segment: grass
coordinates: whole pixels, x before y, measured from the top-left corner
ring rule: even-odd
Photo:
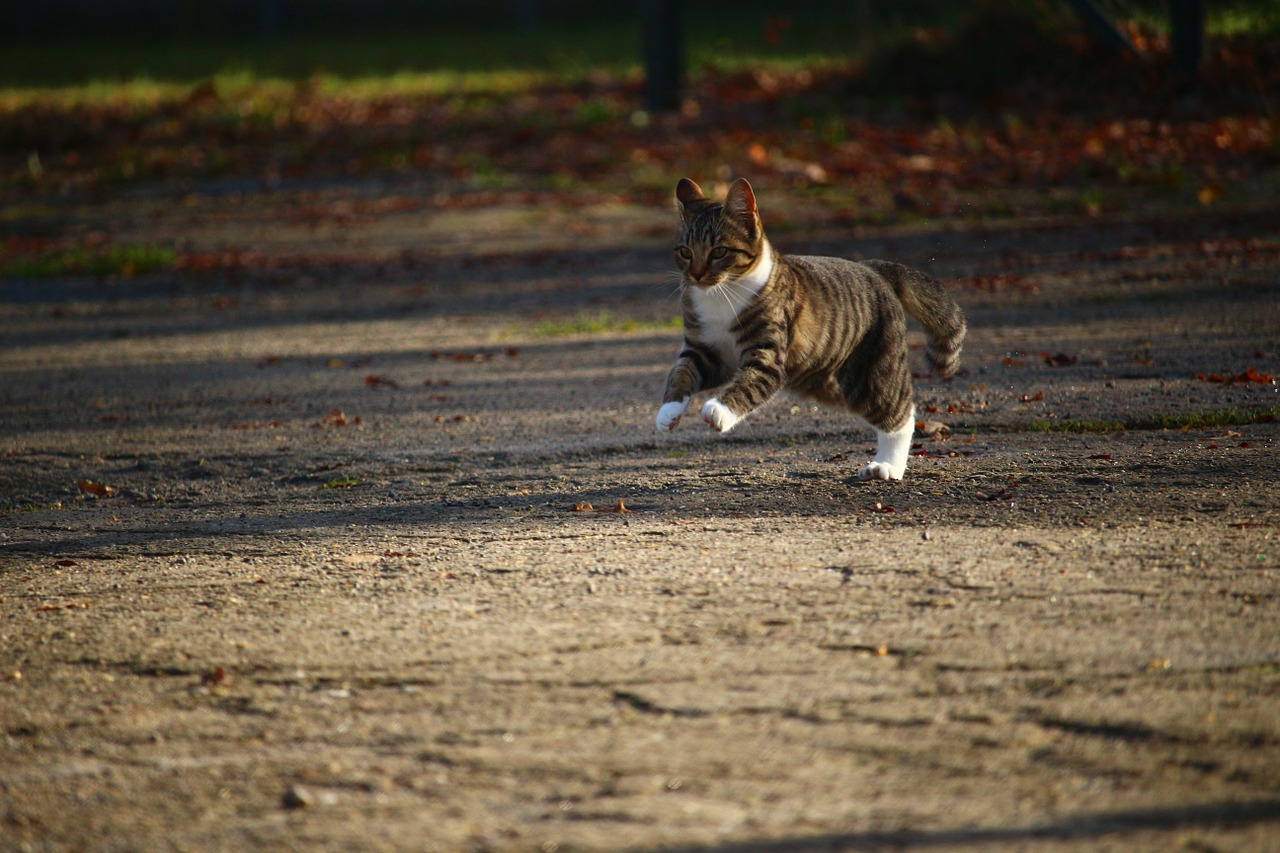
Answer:
[[[1112,420],[1091,421],[1068,419],[1051,421],[1039,420],[1029,423],[1023,430],[1030,432],[1101,433],[1131,430],[1172,430],[1221,428],[1259,423],[1280,419],[1280,405],[1257,410],[1238,410],[1233,408],[1175,415],[1161,415],[1132,418],[1124,421]]]
[[[169,33],[113,15],[114,26],[73,36],[0,37],[0,111],[33,102],[153,104],[183,98],[190,86],[211,79],[228,92],[269,84],[318,86],[325,94],[371,97],[393,95],[528,91],[550,80],[563,85],[586,81],[599,72],[638,78],[642,66],[640,17],[608,7],[545,14],[536,29],[514,23],[507,5],[442,22],[439,13],[401,9],[394,16],[322,19],[316,12],[310,32],[296,28],[279,37],[254,37],[248,25],[236,29],[193,6],[172,17]],[[694,76],[708,70],[774,69],[789,70],[855,62],[875,67],[877,57],[888,56],[932,33],[970,36],[986,32],[1007,48],[1006,36],[990,23],[1012,17],[1037,27],[1082,29],[1062,3],[992,0],[977,10],[941,0],[922,0],[909,4],[850,4],[827,0],[782,8],[765,0],[689,4],[682,16],[687,69]],[[1209,36],[1280,35],[1280,7],[1271,0],[1224,0],[1206,6],[1206,28]],[[1160,32],[1169,31],[1167,4],[1161,0],[1103,0],[1104,10],[1114,18]],[[941,73],[990,74],[1007,51],[968,51],[959,70],[945,68]]]
[[[1069,419],[1051,421],[1047,420],[1037,420],[1030,423],[1025,427],[1025,431],[1031,432],[1050,433],[1060,432],[1071,433],[1101,433],[1123,431],[1128,428],[1125,422],[1117,421],[1086,421]]]
[[[578,335],[604,334],[645,330],[661,331],[678,330],[683,326],[680,316],[661,321],[641,320],[619,317],[607,311],[581,312],[571,319],[544,322],[534,327],[530,333],[535,337],[564,337]]]
[[[44,251],[33,255],[0,256],[0,279],[29,278],[48,278],[78,275],[97,276],[119,276],[128,277],[172,268],[176,259],[176,252],[171,248],[152,246],[113,246],[101,249],[73,248]]]
[[[442,21],[440,12],[399,8],[394,16],[360,13],[359,20],[313,13],[310,27],[295,26],[279,37],[254,37],[251,26],[229,27],[217,14],[191,5],[173,18],[167,31],[116,14],[110,26],[69,36],[0,37],[0,89],[77,87],[96,97],[115,97],[120,83],[136,86],[135,97],[168,84],[187,84],[219,77],[296,82],[319,80],[331,87],[441,90],[476,82],[532,85],[547,74],[560,82],[580,81],[601,70],[617,74],[637,73],[642,64],[640,16],[604,4],[556,13],[548,8],[535,28],[513,22],[507,3],[498,8]],[[713,0],[687,6],[681,16],[689,72],[767,67],[792,69],[833,62],[864,62],[926,32],[960,32],[976,13],[968,5],[926,0],[905,4],[851,4],[830,0],[781,7],[766,0]],[[1271,0],[1224,0],[1206,6],[1209,35],[1280,34],[1280,8]],[[977,12],[994,21],[1011,14],[1047,22],[1047,26],[1081,28],[1062,3],[992,0]],[[1167,4],[1161,0],[1102,0],[1108,15],[1162,32],[1169,31]],[[998,56],[969,57],[969,68],[998,61]]]
[[[337,478],[326,482],[320,487],[324,490],[350,488],[358,485],[359,481],[353,478]]]
[[[16,513],[29,513],[59,510],[63,509],[63,503],[60,501],[54,501],[42,504],[35,503],[19,504],[0,504],[0,516],[3,516]]]

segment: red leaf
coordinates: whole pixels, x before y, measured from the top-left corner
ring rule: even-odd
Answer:
[[[77,481],[78,488],[84,493],[93,495],[97,497],[109,497],[115,494],[115,490],[112,486],[97,483],[85,480]]]
[[[338,427],[344,427],[348,425],[361,425],[361,417],[355,417],[348,419],[342,409],[338,407],[333,407],[326,415],[321,418],[317,425],[323,427],[327,426]]]
[[[1055,355],[1051,355],[1047,353],[1041,353],[1042,358],[1046,364],[1052,367],[1058,367],[1074,365],[1078,362],[1078,357],[1063,353],[1059,353]]]
[[[371,387],[382,387],[397,388],[400,386],[395,381],[383,378],[376,375],[370,374],[365,376],[364,380],[364,384]]]
[[[201,685],[217,685],[221,684],[227,680],[227,676],[223,668],[219,666],[210,671],[201,675]]]
[[[1228,384],[1247,383],[1274,384],[1275,380],[1272,375],[1259,373],[1254,366],[1248,366],[1244,372],[1226,378],[1217,374],[1209,374],[1197,373],[1196,378],[1201,381]]]

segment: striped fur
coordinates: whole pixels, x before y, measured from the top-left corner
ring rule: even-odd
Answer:
[[[702,411],[705,420],[723,431],[786,389],[830,405],[844,406],[871,424],[887,447],[884,471],[863,469],[864,478],[899,479],[905,466],[902,432],[914,423],[911,376],[907,361],[906,316],[911,315],[923,325],[930,339],[928,358],[936,374],[948,379],[956,372],[965,326],[962,311],[934,277],[887,260],[859,262],[827,257],[782,256],[771,248],[764,233],[751,189],[745,179],[734,182],[723,204],[706,199],[697,185],[685,178],[676,188],[682,215],[681,241],[675,252],[683,277],[684,343],[667,380],[659,426],[673,428],[684,403],[698,391],[724,386]]]

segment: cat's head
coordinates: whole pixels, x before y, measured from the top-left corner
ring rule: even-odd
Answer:
[[[676,192],[681,212],[680,242],[675,249],[677,263],[682,272],[685,285],[710,288],[728,279],[741,277],[751,271],[766,250],[764,234],[752,189],[746,179],[738,178],[729,188],[725,202],[721,203],[707,199],[698,185],[686,177],[677,183]]]

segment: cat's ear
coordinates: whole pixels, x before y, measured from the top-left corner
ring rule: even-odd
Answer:
[[[682,205],[687,205],[694,201],[700,200],[705,197],[700,187],[694,182],[687,178],[682,178],[678,183],[676,189],[676,196]]]
[[[748,181],[744,178],[737,178],[729,188],[725,203],[726,212],[749,228],[753,230],[759,226],[758,211],[754,194]]]

